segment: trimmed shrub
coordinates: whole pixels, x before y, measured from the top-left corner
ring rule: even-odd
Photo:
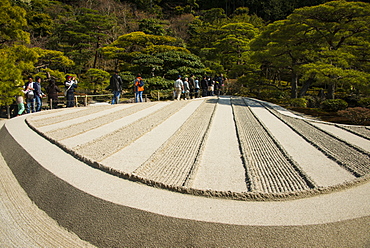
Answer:
[[[353,108],[347,108],[346,110],[342,110],[338,111],[338,115],[348,118],[349,120],[355,124],[363,125],[364,124],[368,121],[370,121],[370,109],[359,107],[355,107]]]
[[[299,107],[306,108],[307,106],[308,100],[304,98],[294,98],[296,99],[291,99],[290,101],[290,105],[293,107]]]
[[[330,99],[323,101],[321,104],[322,108],[327,111],[332,112],[337,112],[337,111],[346,109],[348,107],[348,103],[345,101],[341,99]]]
[[[358,101],[358,102],[362,107],[366,108],[370,108],[370,97],[366,97],[368,98],[363,98]]]

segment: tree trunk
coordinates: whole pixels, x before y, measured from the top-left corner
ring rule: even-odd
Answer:
[[[298,75],[294,72],[292,72],[292,76],[291,89],[291,97],[292,99],[297,98],[297,94],[298,82]]]
[[[328,89],[328,94],[327,98],[330,99],[335,99],[335,89],[336,85],[334,81],[330,83]]]
[[[305,81],[299,93],[299,97],[302,97],[306,95],[306,93],[312,84],[315,80],[313,78],[309,78],[309,79]]]

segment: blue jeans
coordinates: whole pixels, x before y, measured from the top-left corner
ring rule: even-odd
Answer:
[[[36,112],[37,112],[41,111],[42,105],[42,99],[41,97],[36,95],[35,97],[36,107]]]
[[[121,93],[120,91],[113,91],[113,96],[111,104],[115,104],[119,103],[119,101]]]
[[[136,98],[136,102],[143,102],[142,95],[143,95],[143,91],[137,91],[135,94]]]
[[[31,99],[27,99],[27,113],[31,113],[32,111],[32,113],[36,112],[35,108],[36,102],[35,98]]]

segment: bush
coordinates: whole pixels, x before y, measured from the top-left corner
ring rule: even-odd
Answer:
[[[353,108],[347,108],[346,110],[342,110],[338,111],[338,115],[348,118],[349,120],[355,124],[359,124],[362,125],[366,123],[368,121],[370,121],[370,109],[360,107],[357,107]]]
[[[363,98],[358,101],[358,102],[362,107],[366,108],[370,108],[370,97],[366,97],[368,98]]]
[[[307,106],[308,100],[304,98],[294,98],[296,99],[291,99],[290,101],[290,105],[293,107],[301,107],[306,108]]]
[[[304,96],[304,99],[308,100],[307,101],[306,107],[311,108],[318,108],[320,107],[320,103],[321,101],[320,97],[316,96],[306,95],[308,96]]]
[[[337,112],[337,111],[346,109],[348,107],[348,103],[345,101],[341,99],[330,99],[323,101],[321,104],[323,109],[330,112]]]

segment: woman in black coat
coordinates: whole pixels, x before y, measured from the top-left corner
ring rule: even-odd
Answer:
[[[57,85],[56,86],[55,80],[51,79],[49,84],[46,88],[46,92],[48,97],[49,106],[52,106],[52,109],[54,109],[58,107],[58,92],[62,92],[61,91]],[[51,103],[53,104],[50,104]]]

